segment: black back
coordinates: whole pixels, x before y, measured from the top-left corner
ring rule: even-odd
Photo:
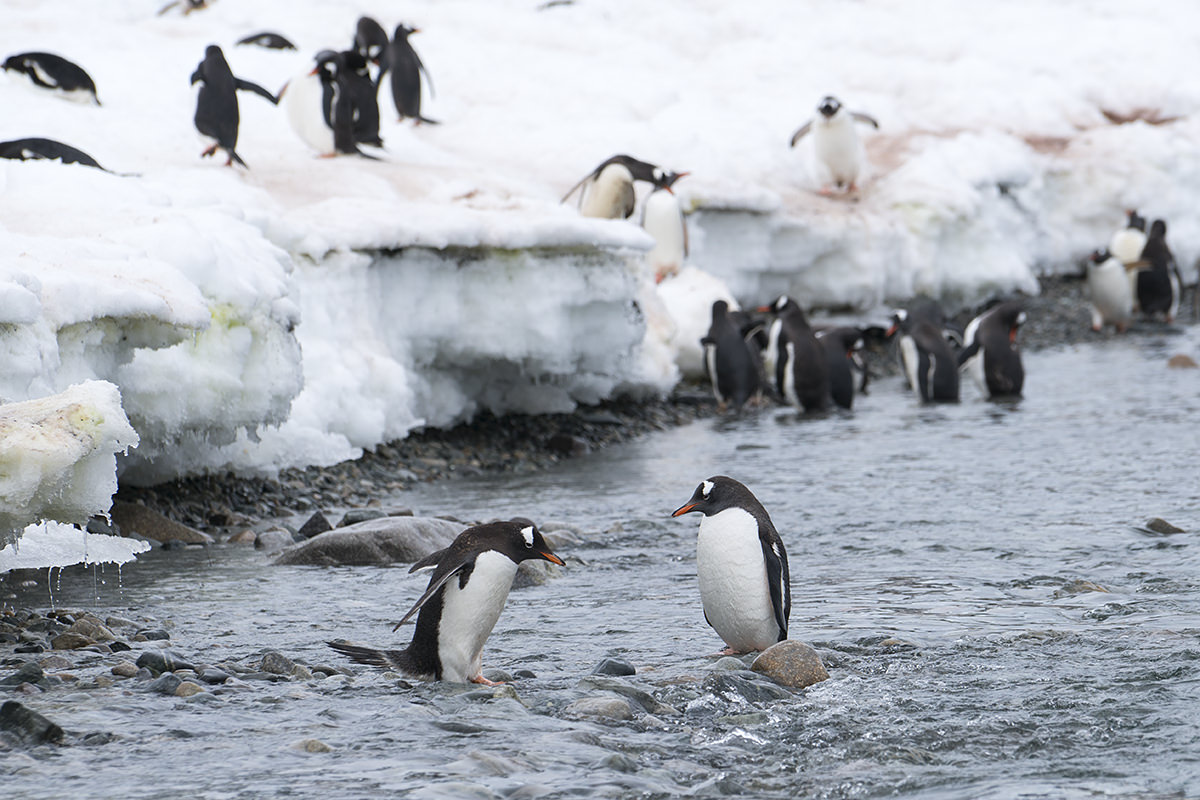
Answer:
[[[421,60],[409,41],[410,34],[417,31],[401,23],[396,27],[394,35],[387,51],[387,61],[391,76],[391,87],[394,105],[400,117],[427,121],[421,115],[421,73],[428,75]]]
[[[357,21],[353,47],[367,62],[377,65],[378,69],[372,80],[376,88],[389,68],[388,64],[389,38],[384,28],[374,19],[364,15]]]
[[[351,86],[354,82],[353,78],[347,78],[346,53],[327,50],[317,54],[316,59],[318,76],[322,84],[322,109],[326,122],[333,131],[335,151],[350,154],[359,152],[355,139],[355,125],[357,114],[355,99],[356,95]]]
[[[958,368],[958,361],[944,336],[943,329],[924,314],[898,313],[894,318],[893,330],[899,330],[901,336],[910,339],[915,346],[917,386],[913,387],[925,402],[958,402],[960,386]],[[902,360],[908,357],[902,348],[901,353]]]
[[[352,50],[343,52],[344,73],[343,78],[343,85],[352,103],[353,122],[352,127],[354,142],[383,147],[383,142],[379,134],[380,118],[377,97],[377,88],[369,73],[367,59],[358,51]]]
[[[236,80],[219,46],[210,44],[205,50],[205,57],[191,77],[191,83],[201,82],[194,119],[195,126],[199,132],[216,140],[218,144],[228,152],[232,152],[236,147],[240,119],[236,93]]]
[[[67,91],[83,90],[91,93],[98,106],[95,83],[83,68],[65,58],[54,54],[42,52],[27,52],[8,57],[3,64],[4,71],[13,70],[25,73],[36,85],[46,88]],[[43,75],[50,80],[43,80]]]
[[[1171,280],[1178,272],[1176,261],[1165,240],[1166,222],[1160,219],[1153,222],[1141,257],[1142,261],[1148,262],[1149,268],[1139,272],[1137,276],[1137,299],[1142,312],[1147,315],[1153,315],[1159,313],[1170,315],[1178,300],[1176,296],[1178,285]]]
[[[978,317],[973,336],[956,358],[960,366],[982,350],[985,382],[990,396],[994,398],[1019,396],[1023,390],[1024,371],[1019,349],[1016,343],[1016,334],[1025,317],[1023,301],[1013,300],[997,304]]]
[[[96,160],[86,153],[69,145],[52,139],[34,137],[0,142],[0,158],[20,160],[35,160],[39,159],[58,160],[65,164],[76,163],[100,169],[104,169]]]
[[[779,392],[786,398],[786,378],[789,370],[793,377],[796,394],[796,401],[804,411],[819,411],[828,408],[830,396],[829,370],[824,349],[817,339],[802,309],[791,297],[781,296],[771,308],[781,322],[776,369],[776,381]]]
[[[235,45],[255,45],[270,49],[291,50],[297,50],[296,46],[285,37],[275,32],[264,31],[247,36],[237,41]]]
[[[825,352],[828,368],[831,398],[837,406],[850,410],[853,404],[855,380],[853,371],[859,368],[859,364],[856,360],[856,352],[863,344],[863,334],[859,328],[842,326],[820,332],[817,338]]]
[[[714,348],[715,374],[708,374],[718,400],[739,408],[760,392],[760,372],[753,353],[740,328],[731,317],[726,300],[719,300],[713,303],[710,328],[707,334],[701,341],[702,345]],[[704,365],[708,369],[707,357]]]

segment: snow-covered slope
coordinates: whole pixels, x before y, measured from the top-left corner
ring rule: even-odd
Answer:
[[[262,469],[337,461],[422,425],[452,424],[480,410],[553,411],[622,391],[663,392],[695,350],[679,333],[705,323],[670,317],[686,290],[657,297],[638,261],[651,242],[633,222],[584,219],[558,198],[597,163],[620,151],[690,174],[675,186],[691,216],[691,264],[719,279],[744,306],[788,291],[806,304],[870,310],[920,291],[967,303],[994,291],[1035,290],[1039,272],[1069,271],[1120,224],[1127,206],[1170,221],[1169,239],[1190,281],[1200,249],[1200,221],[1192,214],[1200,185],[1200,78],[1187,65],[1200,40],[1200,8],[1185,0],[1139,6],[1118,0],[974,4],[942,0],[916,5],[890,0],[735,3],[675,0],[554,3],[414,0],[400,9],[388,2],[220,0],[198,13],[157,15],[159,0],[108,4],[3,0],[0,56],[32,49],[60,53],[85,66],[97,83],[101,107],[73,103],[34,88],[24,76],[0,73],[0,140],[45,135],[82,148],[119,175],[54,164],[0,162],[0,396],[12,400],[43,396],[87,377],[117,382],[142,444],[122,465],[127,479],[149,482],[204,468]],[[317,49],[348,47],[359,14],[372,14],[390,30],[400,12],[423,31],[413,38],[437,89],[422,111],[442,125],[396,124],[386,86],[381,93],[383,160],[317,158],[289,127],[282,109],[243,93],[238,150],[250,171],[200,159],[189,78],[209,43],[221,45],[236,75],[276,90],[308,67]],[[879,131],[859,126],[869,164],[853,197],[822,197],[808,137],[789,149],[788,137],[830,93],[880,121]],[[297,42],[298,52],[234,46],[235,40],[268,28]],[[708,318],[704,297],[684,307]]]

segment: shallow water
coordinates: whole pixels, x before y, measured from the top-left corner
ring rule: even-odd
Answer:
[[[699,422],[531,475],[489,477],[427,485],[392,499],[423,514],[568,520],[590,534],[561,578],[513,593],[485,652],[485,666],[536,673],[512,684],[520,701],[473,687],[403,683],[365,667],[354,680],[258,683],[184,699],[147,693],[136,680],[86,691],[64,686],[22,700],[75,734],[108,730],[119,738],[105,745],[0,751],[0,773],[7,796],[201,797],[768,797],[1160,797],[1200,795],[1200,552],[1195,533],[1157,536],[1135,529],[1154,515],[1199,532],[1200,370],[1168,370],[1169,355],[1200,350],[1200,329],[1173,335],[1142,334],[1083,347],[1027,353],[1027,398],[1012,404],[988,404],[967,384],[960,406],[921,407],[896,379],[879,380],[851,413],[806,420],[783,409]],[[425,580],[396,569],[270,567],[262,553],[232,547],[154,553],[97,583],[68,575],[53,597],[57,606],[170,621],[173,648],[194,662],[249,661],[266,647],[313,665],[343,663],[321,643],[335,637],[387,645],[404,643],[389,627],[420,593]],[[698,517],[669,518],[702,479],[723,472],[746,482],[769,510],[787,545],[793,578],[791,636],[819,648],[831,679],[780,699],[750,701],[714,679],[709,655],[722,647],[701,614],[693,560]],[[584,679],[609,654],[636,664],[638,675],[623,681],[650,693],[629,722],[578,718],[565,710],[573,700],[606,692]],[[82,679],[107,673],[116,656],[98,656],[74,670]],[[44,586],[17,599],[21,607],[48,607]],[[312,737],[333,751],[304,753],[295,744]]]

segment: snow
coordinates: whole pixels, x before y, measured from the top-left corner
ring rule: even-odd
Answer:
[[[222,158],[201,160],[189,77],[209,43],[220,44],[236,75],[276,90],[307,68],[318,49],[348,47],[359,14],[372,14],[389,30],[401,20],[384,0],[219,0],[198,13],[157,15],[161,0],[105,4],[68,0],[47,4],[1,0],[0,55],[47,49],[79,62],[95,79],[104,107],[68,103],[15,74],[0,74],[0,140],[46,135],[83,149],[116,174],[59,164],[0,161],[0,399],[44,398],[87,379],[115,383],[142,445],[120,459],[121,479],[145,484],[205,470],[256,472],[343,460],[424,425],[451,425],[480,412],[557,412],[619,393],[659,394],[697,368],[697,342],[715,298],[753,307],[787,292],[806,305],[869,314],[921,291],[963,305],[1003,291],[1036,291],[1039,274],[1082,271],[1082,260],[1123,224],[1126,207],[1169,222],[1169,240],[1190,283],[1200,251],[1200,220],[1193,213],[1200,185],[1200,79],[1185,57],[1200,45],[1200,8],[1189,0],[1134,4],[1111,0],[904,3],[895,0],[729,3],[710,0],[507,2],[413,0],[402,11],[421,31],[412,40],[436,84],[422,111],[442,125],[397,124],[386,85],[379,94],[386,148],[379,161],[319,158],[289,126],[285,110],[243,92],[238,150],[251,169],[227,169]],[[560,196],[604,159],[623,152],[690,175],[674,186],[689,220],[691,253],[681,274],[655,287],[643,259],[654,242],[635,222],[586,219]],[[809,135],[789,149],[788,138],[827,93],[880,121],[879,131],[858,125],[868,164],[853,196],[822,197]],[[232,45],[258,30],[277,30],[299,45],[298,53]]]
[[[13,570],[52,567],[63,567],[78,564],[122,564],[134,560],[137,554],[148,551],[151,545],[145,541],[86,532],[61,523],[47,522],[28,526],[23,532],[19,541],[0,548],[0,574]]]

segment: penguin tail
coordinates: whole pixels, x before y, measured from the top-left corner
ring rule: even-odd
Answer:
[[[227,150],[229,158],[227,162],[227,166],[231,166],[235,162],[248,170],[249,168],[245,161],[232,149]]]
[[[400,650],[381,650],[352,644],[342,639],[327,642],[328,646],[357,663],[373,666],[398,669],[410,673],[414,671],[411,659],[406,651]]]
[[[419,115],[416,119],[416,124],[419,124],[423,123],[427,124],[436,125],[441,124],[440,121],[427,118]]]

